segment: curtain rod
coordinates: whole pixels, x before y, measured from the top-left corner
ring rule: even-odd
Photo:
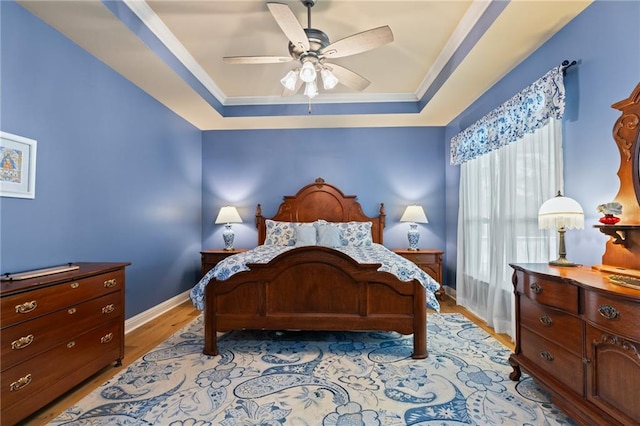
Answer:
[[[561,63],[563,76],[566,76],[566,70],[571,67],[577,64],[577,63],[575,60],[571,61],[565,60]]]

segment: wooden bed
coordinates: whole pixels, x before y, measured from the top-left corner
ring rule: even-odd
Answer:
[[[212,279],[205,289],[205,354],[217,356],[217,333],[238,329],[297,330],[328,330],[395,331],[406,335],[413,334],[413,358],[419,359],[427,357],[426,340],[426,289],[417,281],[403,282],[390,273],[377,271],[379,264],[359,264],[342,252],[322,246],[306,246],[293,249],[278,256],[268,263],[248,265],[251,270],[238,273],[223,281]],[[331,222],[346,222],[353,221],[372,222],[372,241],[382,244],[385,221],[384,205],[380,204],[380,214],[376,217],[367,217],[354,196],[346,196],[337,188],[318,178],[314,183],[304,186],[293,196],[286,196],[272,220],[287,222],[312,222],[321,219]],[[258,243],[263,244],[266,237],[266,221],[258,204],[256,215],[256,223],[258,230]]]

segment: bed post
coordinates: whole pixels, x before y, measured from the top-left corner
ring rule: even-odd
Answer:
[[[426,300],[426,289],[419,283],[415,279],[413,283],[414,289],[414,332],[413,336],[414,350],[412,356],[415,359],[422,359],[427,358],[428,354],[427,349],[427,316],[425,300]]]
[[[204,329],[204,333],[205,341],[203,354],[213,356],[218,355],[217,344],[217,327],[215,309],[215,295],[212,295],[213,292],[210,288],[211,283],[205,291]]]

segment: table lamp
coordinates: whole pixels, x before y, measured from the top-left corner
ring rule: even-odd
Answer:
[[[572,199],[561,195],[560,190],[556,196],[544,202],[539,209],[538,216],[539,229],[556,229],[559,234],[559,255],[558,259],[550,261],[548,265],[557,266],[575,266],[577,265],[566,258],[565,238],[564,240],[565,229],[580,229],[584,228],[584,215],[583,210],[579,203]]]
[[[231,227],[231,223],[242,223],[242,220],[236,208],[232,206],[225,206],[221,208],[215,221],[215,224],[225,223],[225,229],[223,232],[223,238],[225,245],[224,250],[230,251],[233,250],[234,232]]]
[[[426,215],[422,206],[416,205],[410,205],[406,207],[406,208],[401,218],[400,217],[400,222],[410,222],[410,228],[408,232],[409,250],[414,251],[418,251],[418,243],[420,235],[417,229],[417,223],[428,223]]]

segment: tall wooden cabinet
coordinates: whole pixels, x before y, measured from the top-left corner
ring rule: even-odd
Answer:
[[[35,278],[2,282],[0,292],[0,314],[1,318],[0,341],[0,417],[3,425],[13,425],[39,409],[114,361],[120,364],[124,356],[124,317],[125,267],[130,263],[77,263],[78,269]]]
[[[522,368],[551,393],[555,403],[582,425],[640,425],[640,405],[638,401],[640,390],[640,289],[629,287],[612,282],[611,275],[588,267],[555,267],[544,264],[513,264],[516,308],[516,348],[509,360],[514,370],[510,378],[519,381]]]

